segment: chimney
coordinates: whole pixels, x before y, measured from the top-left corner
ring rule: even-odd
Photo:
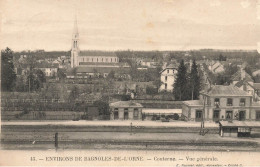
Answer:
[[[245,78],[245,71],[243,67],[241,67],[241,80],[244,80]]]

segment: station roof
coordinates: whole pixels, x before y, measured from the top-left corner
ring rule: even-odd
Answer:
[[[225,86],[227,85],[213,85],[211,88],[206,91],[199,92],[202,94],[210,96],[253,96],[248,93],[244,91],[239,89],[238,87],[231,85]]]
[[[187,101],[183,101],[183,104],[185,104],[189,106],[203,106],[203,102],[200,100],[191,100]]]
[[[157,109],[149,108],[145,108],[141,111],[144,113],[157,114],[161,113],[159,114],[171,114],[178,113],[178,114],[182,113],[182,109]]]
[[[254,121],[231,121],[233,122],[225,121],[221,121],[219,122],[222,127],[247,127],[254,128],[252,127],[256,128],[260,128],[260,122]]]
[[[110,107],[123,108],[143,108],[143,106],[139,103],[138,103],[131,101],[117,101],[119,102],[110,103],[109,105]]]

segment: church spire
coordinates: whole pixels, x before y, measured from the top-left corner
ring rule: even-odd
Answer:
[[[78,65],[79,48],[79,36],[77,24],[77,18],[75,14],[74,27],[74,28],[72,36],[72,43],[71,58],[71,68],[77,67]]]
[[[76,35],[77,34],[78,36],[78,32],[77,21],[77,15],[75,15],[74,26],[74,35]]]

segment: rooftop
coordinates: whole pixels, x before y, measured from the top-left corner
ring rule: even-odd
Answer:
[[[259,129],[260,125],[260,122],[254,121],[234,121],[230,122],[226,121],[220,121],[220,125],[224,126],[225,127],[258,127]]]
[[[80,56],[97,56],[112,57],[117,57],[115,53],[113,52],[98,51],[81,51],[79,55]]]
[[[183,101],[184,104],[191,106],[202,106],[203,104],[204,103],[200,100],[191,100],[187,101]]]
[[[255,89],[256,89],[260,90],[260,83],[254,83],[253,85]]]
[[[122,67],[123,68],[117,67],[100,67],[96,66],[98,67],[77,67],[76,70],[77,73],[96,73],[94,72],[103,73],[108,73],[113,70],[114,71],[117,73],[129,73],[130,68],[126,68]]]
[[[110,105],[108,106],[112,107],[116,107],[120,108],[124,107],[129,108],[127,107],[138,108],[142,108],[143,106],[139,103],[138,103],[131,101],[117,101],[119,102],[110,103]]]
[[[225,86],[227,85],[213,85],[211,88],[206,91],[201,91],[200,93],[205,95],[212,96],[253,96],[248,93],[244,91],[239,89],[238,87],[231,85]]]
[[[237,71],[232,77],[232,81],[240,81],[241,79],[241,70]],[[249,82],[254,82],[251,76],[246,72],[245,71],[245,76],[244,80],[248,81]]]

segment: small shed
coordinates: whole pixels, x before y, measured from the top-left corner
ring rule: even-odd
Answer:
[[[252,128],[260,128],[260,122],[250,121],[220,121],[219,124],[219,135],[222,137],[248,137],[252,134],[251,133]]]

